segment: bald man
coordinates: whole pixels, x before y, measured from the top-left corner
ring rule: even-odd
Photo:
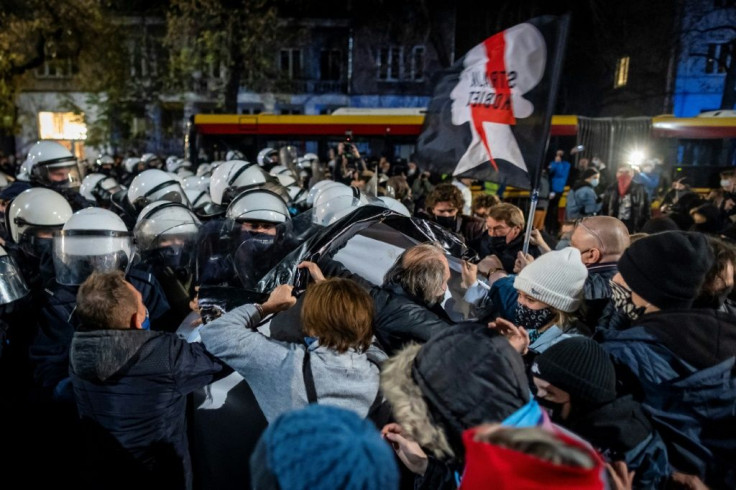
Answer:
[[[584,296],[586,307],[586,314],[583,322],[592,328],[598,324],[604,309],[610,301],[611,293],[610,281],[617,272],[617,262],[630,243],[629,233],[625,224],[619,219],[608,216],[593,216],[579,221],[573,232],[570,241],[570,246],[578,249],[581,254],[581,260],[588,270],[588,275],[584,287]]]

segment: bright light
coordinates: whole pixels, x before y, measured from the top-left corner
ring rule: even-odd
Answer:
[[[644,161],[646,157],[644,152],[640,150],[633,150],[629,155],[629,163],[635,167],[639,167]]]
[[[84,116],[69,112],[65,113],[49,112],[39,112],[38,117],[40,139],[65,140],[85,140],[87,136],[87,128],[84,122]]]

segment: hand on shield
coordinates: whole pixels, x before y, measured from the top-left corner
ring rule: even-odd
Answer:
[[[291,307],[296,303],[296,298],[292,295],[293,286],[287,285],[280,285],[273,290],[266,302],[261,305],[264,316],[285,310]]]

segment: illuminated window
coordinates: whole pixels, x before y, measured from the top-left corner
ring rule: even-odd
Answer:
[[[617,63],[616,72],[614,82],[614,88],[620,88],[626,86],[628,82],[629,68],[630,58],[627,56],[619,59]]]
[[[40,139],[65,140],[85,140],[87,136],[87,128],[84,119],[84,115],[71,112],[59,113],[61,112],[39,112],[38,116],[39,132]]]

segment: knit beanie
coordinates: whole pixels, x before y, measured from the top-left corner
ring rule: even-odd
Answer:
[[[568,247],[561,250],[549,252],[540,256],[522,270],[514,280],[514,288],[525,293],[535,299],[564,312],[574,312],[579,308],[582,297],[582,291],[588,274],[587,269],[582,262],[579,250],[572,247]]]
[[[537,355],[532,366],[532,374],[537,377],[569,393],[573,401],[580,401],[593,406],[598,406],[613,401],[616,397],[616,379],[614,367],[607,353],[596,341],[585,337],[578,336],[563,340],[550,347],[542,353]]]
[[[618,270],[629,288],[650,303],[660,309],[681,308],[689,308],[698,294],[706,274],[714,263],[713,253],[706,237],[702,233],[675,231],[668,231],[648,236],[634,242],[619,259]]]
[[[392,449],[372,424],[351,411],[323,405],[312,404],[303,409],[283,414],[271,423],[260,439],[250,461],[253,488],[272,490],[320,490],[324,489],[367,490],[397,489],[399,482],[398,470]]]

